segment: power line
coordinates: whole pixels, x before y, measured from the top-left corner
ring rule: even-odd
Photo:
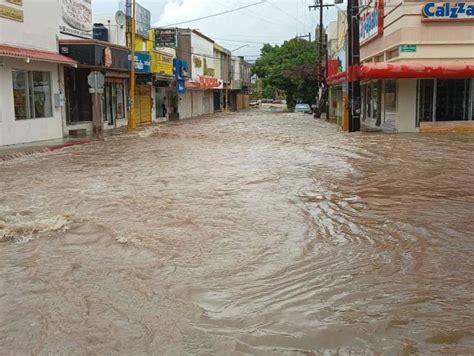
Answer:
[[[165,25],[159,27],[169,27],[176,26],[187,23],[198,21],[205,19],[211,18],[230,13],[241,10],[247,8],[253,7],[261,4],[267,2],[267,0],[262,0],[256,3],[244,6],[214,14],[198,18],[176,23]]]

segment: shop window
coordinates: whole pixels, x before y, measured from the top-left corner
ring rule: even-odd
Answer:
[[[384,82],[384,122],[390,121],[394,121],[396,118],[396,113],[397,89],[396,80],[388,80]]]
[[[103,101],[103,106],[104,120],[108,122],[110,125],[114,125],[116,120],[125,118],[125,88],[123,80],[110,80],[105,86]]]
[[[116,103],[117,109],[117,119],[124,119],[125,117],[125,94],[124,87],[123,83],[121,84],[116,84],[116,88],[117,104]]]
[[[15,118],[16,120],[20,120],[40,118],[52,117],[51,81],[50,72],[38,72],[18,70],[13,70],[12,75]]]
[[[469,90],[468,80],[463,79],[451,80],[439,80],[436,81],[436,121],[450,121],[463,120],[467,119],[469,98],[468,97]]]
[[[418,81],[418,113],[417,111],[418,122],[433,121],[457,121],[468,120],[472,112],[471,85],[470,80],[462,79],[424,79]]]
[[[428,79],[423,79],[418,81],[418,108],[417,112],[418,118],[418,122],[425,122],[433,120],[433,107],[434,85],[434,80]]]

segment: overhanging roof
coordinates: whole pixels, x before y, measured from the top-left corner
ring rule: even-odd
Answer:
[[[442,61],[442,60],[435,63],[428,64],[404,62],[384,63],[370,63],[361,65],[358,70],[359,79],[399,79],[408,78],[443,78],[447,79],[466,78],[474,78],[474,61],[469,62],[451,61]]]
[[[17,47],[5,45],[0,44],[0,56],[8,57],[12,58],[27,59],[36,61],[72,65],[77,65],[76,61],[72,59],[62,55],[58,53],[47,51],[27,48]]]

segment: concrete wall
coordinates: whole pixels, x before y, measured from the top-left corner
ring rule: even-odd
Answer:
[[[6,43],[15,46],[32,48],[52,51],[57,53],[57,35],[59,31],[60,8],[60,4],[58,0],[40,1],[30,0],[23,1],[23,6],[19,7],[6,2],[5,0],[0,0],[0,4],[24,11],[24,22],[13,21],[8,19],[0,18],[0,43]]]
[[[404,79],[397,81],[397,91],[398,95],[397,102],[397,111],[396,115],[397,131],[400,132],[417,132],[419,131],[416,125],[417,97],[417,79]]]
[[[191,34],[191,46],[192,58],[191,62],[193,67],[192,76],[193,81],[199,81],[199,76],[205,75],[205,62],[208,69],[215,69],[214,56],[214,43],[193,32]],[[194,63],[194,57],[200,60],[202,64],[200,67],[196,67]]]
[[[12,72],[13,69],[19,69],[33,71],[42,71],[50,73],[52,92],[51,100],[53,100],[53,95],[60,92],[59,83],[58,64],[53,64],[33,61],[29,64],[22,60],[5,58],[3,61],[4,65],[0,69],[0,146],[60,138],[63,137],[61,108],[55,108],[53,104],[53,116],[48,118],[43,118],[24,120],[15,120],[13,91]]]

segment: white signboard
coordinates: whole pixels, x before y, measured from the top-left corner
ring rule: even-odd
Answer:
[[[91,0],[61,0],[61,8],[60,31],[61,33],[83,38],[92,38],[92,17]]]

